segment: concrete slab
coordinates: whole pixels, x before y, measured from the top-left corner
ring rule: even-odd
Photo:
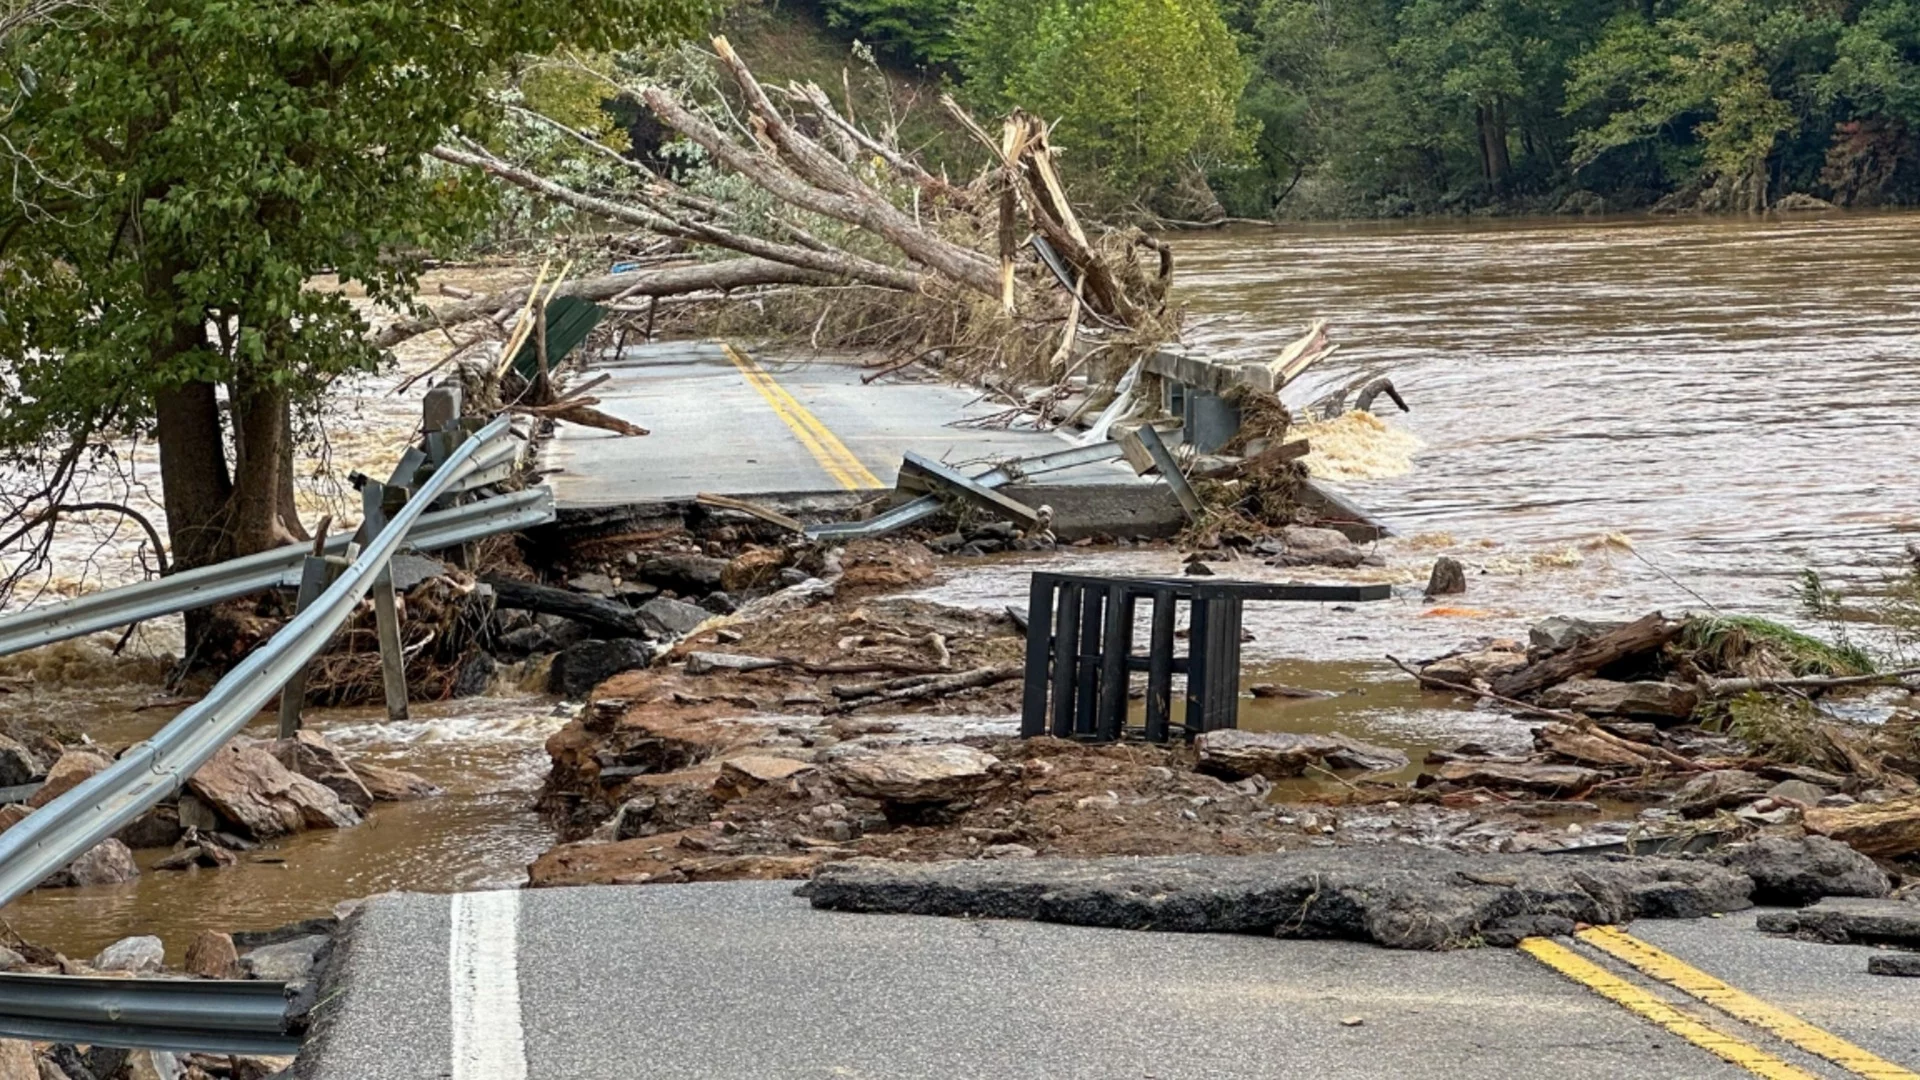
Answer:
[[[605,432],[561,423],[542,455],[561,513],[686,499],[700,492],[746,497],[822,495],[893,488],[903,455],[910,450],[954,466],[1033,456],[1071,445],[1059,432],[954,428],[951,422],[1000,411],[966,388],[931,382],[860,382],[864,369],[847,356],[749,355],[716,342],[664,342],[630,347],[617,359],[596,361],[591,371],[615,376],[593,391],[604,411],[652,430],[647,437],[624,438]],[[1046,477],[1048,488],[1093,486],[1108,489],[1116,500],[1152,500],[1165,486],[1110,461]]]
[[[791,895],[792,882],[535,890],[519,895],[516,1016],[524,1035],[525,1076],[551,1080],[863,1077],[918,1078],[1310,1077],[1340,1080],[1383,1077],[1508,1080],[1546,1075],[1724,1080],[1749,1075],[1632,1016],[1512,950],[1410,953],[1347,943],[1089,929],[1055,925],[819,912]],[[449,1075],[448,1052],[462,1036],[448,1031],[447,897],[408,896],[378,900],[349,948],[349,962],[323,993],[335,1015],[299,1065],[307,1080],[428,1080]]]

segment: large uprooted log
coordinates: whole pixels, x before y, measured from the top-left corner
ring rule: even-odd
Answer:
[[[476,169],[600,219],[732,256],[715,261],[601,277],[564,286],[560,294],[612,300],[779,286],[855,286],[909,297],[889,304],[890,313],[928,316],[886,319],[897,339],[860,344],[969,354],[974,367],[1062,378],[1075,360],[1075,337],[1104,336],[1113,345],[1155,346],[1172,333],[1163,305],[1173,263],[1164,245],[1140,232],[1091,234],[1069,204],[1045,123],[1016,111],[996,139],[948,98],[942,104],[991,154],[991,165],[970,183],[956,184],[923,168],[891,141],[866,131],[839,112],[818,86],[795,84],[769,92],[722,37],[713,46],[737,96],[741,120],[657,85],[621,91],[708,154],[710,160],[775,197],[772,210],[726,204],[673,182],[554,119],[534,118],[575,139],[588,152],[612,158],[638,182],[613,194],[593,194],[516,164],[471,141],[442,145],[433,152],[445,162]],[[513,307],[517,296],[509,291],[393,325],[376,339],[385,348],[416,334]],[[1131,362],[1118,354],[1101,358],[1107,369]]]

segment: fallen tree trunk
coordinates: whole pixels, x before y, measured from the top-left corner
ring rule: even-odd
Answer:
[[[1003,665],[979,669],[931,679],[895,689],[882,691],[850,701],[844,701],[829,708],[828,712],[841,713],[876,704],[936,698],[963,691],[992,685],[1020,678],[1024,670],[1022,665]]]
[[[1660,648],[1675,639],[1683,626],[1656,612],[1611,632],[1578,644],[1494,681],[1493,690],[1500,695],[1514,697],[1597,671],[1621,660]]]
[[[537,584],[490,576],[480,580],[493,589],[498,607],[555,615],[570,619],[619,638],[646,637],[646,630],[640,618],[626,605],[610,600]]]
[[[632,296],[662,297],[717,290],[721,291],[775,285],[824,285],[845,284],[845,278],[761,258],[739,258],[690,266],[598,276],[566,282],[555,290],[554,296],[572,296],[591,301],[603,301]],[[492,316],[495,312],[524,306],[532,290],[528,285],[448,307],[426,315],[397,321],[375,335],[375,347],[388,349],[423,333]]]

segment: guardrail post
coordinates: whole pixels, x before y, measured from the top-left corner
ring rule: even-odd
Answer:
[[[302,664],[281,690],[279,709],[279,737],[290,738],[300,729],[305,690],[308,674],[308,665]],[[296,603],[296,613],[303,611],[313,603],[331,582],[335,575],[336,564],[325,557],[310,555],[304,559]]]
[[[380,652],[384,695],[390,720],[406,720],[409,714],[408,690],[405,669],[405,658],[399,623],[397,599],[390,564],[381,568],[370,589],[374,605],[376,627]],[[386,527],[385,502],[386,486],[369,481],[362,489],[364,515],[361,530],[361,542],[364,547]]]

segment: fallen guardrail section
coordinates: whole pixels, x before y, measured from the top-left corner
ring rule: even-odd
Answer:
[[[429,437],[434,469],[397,508],[386,500],[391,488],[368,481],[363,487],[367,516],[358,535],[335,542],[342,553],[358,552],[324,588],[302,595],[300,611],[280,632],[240,663],[205,696],[148,740],[128,748],[112,765],[0,834],[0,907],[10,902],[184,787],[187,780],[282,691],[332,639],[372,590],[392,591],[389,560],[406,546],[447,546],[552,519],[551,495],[543,490],[517,493],[428,514],[438,500],[473,489],[511,460],[513,434],[504,415],[469,435],[455,424]],[[55,1041],[236,1053],[288,1053],[299,1041],[286,1033],[284,987],[273,983],[0,975],[0,1035]],[[0,621],[0,644],[29,647],[282,584],[322,561],[305,544],[53,606]],[[418,477],[429,455],[411,450],[395,474],[396,487]]]
[[[274,982],[229,980],[141,979],[0,973],[0,1036],[34,1041],[171,1051],[252,1055],[293,1055],[300,1049],[301,1038],[287,1033],[285,985]]]

